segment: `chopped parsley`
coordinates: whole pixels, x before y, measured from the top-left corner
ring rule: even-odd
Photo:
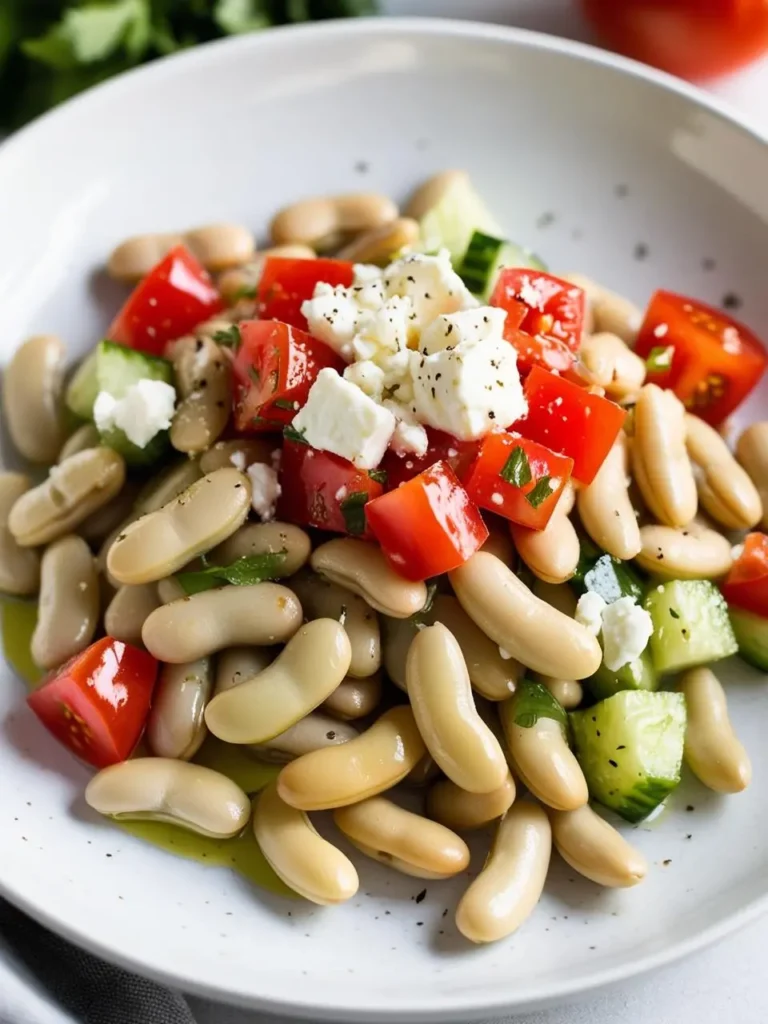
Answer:
[[[266,553],[243,557],[227,566],[211,566],[203,559],[204,568],[199,571],[178,573],[175,577],[188,596],[220,586],[224,583],[240,586],[251,585],[275,578],[284,562],[287,552],[283,550],[279,552]]]
[[[284,399],[276,399],[273,404],[277,408],[289,411],[295,411],[294,406],[294,402],[290,400]]]
[[[667,370],[671,367],[675,349],[674,346],[657,346],[652,348],[646,360],[646,366],[649,372],[657,372]]]
[[[233,325],[225,330],[216,331],[213,337],[213,341],[222,346],[229,348],[235,352],[239,350],[241,343],[241,336],[239,326]]]
[[[387,474],[386,470],[380,469],[375,469],[368,472],[369,478],[382,485],[383,487],[387,482]]]
[[[365,505],[370,497],[366,491],[354,492],[347,496],[340,504],[340,508],[344,517],[347,532],[352,536],[364,534],[366,527]]]
[[[283,433],[284,439],[290,441],[308,446],[310,442],[306,441],[305,430],[298,430],[291,425],[285,425],[283,428]]]
[[[549,476],[543,476],[537,482],[534,488],[524,496],[532,507],[537,508],[554,493],[551,486],[551,481]]]
[[[521,446],[515,446],[499,473],[500,477],[508,483],[518,488],[522,487],[531,482],[533,478],[529,461],[525,452]]]

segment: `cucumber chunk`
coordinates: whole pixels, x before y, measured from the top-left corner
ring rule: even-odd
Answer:
[[[503,232],[467,177],[461,175],[443,195],[438,203],[423,216],[420,223],[422,244],[425,251],[430,252],[448,248],[453,265],[458,267],[466,252],[474,231],[480,231],[496,237],[503,237]]]
[[[630,822],[638,822],[648,816],[680,782],[686,722],[685,698],[677,693],[624,690],[584,711],[570,713],[570,719],[577,758],[586,777],[591,797],[615,811]]]
[[[470,240],[462,261],[457,271],[470,291],[484,301],[489,301],[497,280],[500,270],[506,267],[521,268],[529,268],[545,272],[546,266],[533,253],[515,244],[475,230]]]
[[[738,646],[728,614],[726,603],[716,585],[706,580],[676,580],[657,585],[650,589],[645,600],[645,607],[652,617],[654,631],[649,643],[655,669],[660,673],[672,673],[723,659],[737,652]]]
[[[595,674],[586,681],[586,685],[593,698],[598,701],[606,699],[623,690],[640,690],[653,691],[657,690],[660,682],[651,657],[650,651],[647,647],[639,658],[616,671],[609,670],[603,663]]]
[[[753,613],[734,607],[730,607],[729,612],[731,624],[739,647],[739,656],[745,661],[764,672],[768,672],[768,620]]]
[[[644,596],[645,588],[643,581],[631,565],[602,551],[586,535],[580,535],[580,556],[574,576],[569,581],[575,592],[580,595],[588,591],[597,592],[609,605],[623,597],[631,597],[640,604]]]

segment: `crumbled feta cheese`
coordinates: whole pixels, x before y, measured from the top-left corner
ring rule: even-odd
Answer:
[[[396,426],[396,421],[392,412],[372,400],[356,386],[343,378],[334,369],[326,368],[321,370],[310,390],[306,404],[292,421],[294,428],[303,433],[307,441],[312,447],[334,453],[363,469],[374,469],[382,459]]]
[[[334,286],[320,281],[315,288],[313,298],[302,302],[301,310],[308,323],[309,332],[345,358],[350,354],[353,340],[359,328],[362,317],[365,315],[352,292],[343,286]]]
[[[385,384],[385,373],[383,369],[371,360],[363,360],[350,364],[344,371],[344,378],[359,388],[367,395],[375,401],[380,402]]]
[[[650,614],[644,609],[638,606],[633,597],[623,597],[604,608],[602,615],[602,631],[603,635],[604,663],[610,671],[617,671],[625,665],[635,661],[645,649],[653,632],[653,626]]]
[[[93,412],[95,425],[100,432],[106,432],[114,428],[122,430],[130,442],[143,449],[159,432],[169,428],[174,412],[176,396],[175,388],[163,381],[142,379],[129,387],[123,397],[118,399],[106,391],[99,392],[95,402]]]
[[[272,467],[265,464],[256,462],[247,467],[247,474],[251,483],[251,506],[264,522],[274,518],[276,503],[281,493],[277,472]]]
[[[234,467],[242,472],[245,471],[247,462],[245,453],[242,451],[234,451],[230,457],[230,462]]]
[[[607,605],[601,595],[593,591],[588,591],[579,598],[576,609],[575,620],[585,627],[595,636],[599,636],[602,629],[602,614]]]
[[[422,333],[419,349],[422,354],[431,354],[462,345],[473,345],[502,337],[507,313],[503,309],[490,307],[480,307],[452,314],[438,316]]]
[[[383,275],[384,282],[388,296],[408,297],[413,304],[412,326],[420,331],[441,314],[450,313],[477,306],[477,302],[468,290],[459,276],[453,269],[448,251],[443,249],[436,255],[412,254],[395,261],[386,268]]]
[[[403,404],[390,400],[384,400],[383,405],[395,416],[397,423],[391,442],[391,446],[395,452],[401,455],[413,453],[420,457],[426,454],[429,442],[426,430],[418,423],[410,409]]]

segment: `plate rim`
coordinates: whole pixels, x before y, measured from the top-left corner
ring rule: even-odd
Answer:
[[[280,1000],[198,981],[179,970],[158,968],[142,960],[140,951],[125,954],[90,936],[85,927],[58,916],[14,889],[3,878],[0,866],[0,895],[44,926],[98,957],[171,987],[199,997],[280,1016],[312,1016],[318,1020],[389,1022],[402,1015],[421,1024],[436,1024],[538,1009],[585,997],[589,993],[627,981],[673,963],[725,938],[768,911],[768,890],[732,913],[727,914],[694,936],[626,964],[591,971],[580,978],[548,986],[546,991],[517,1002],[513,996],[465,997],[452,993],[450,1005],[433,1008],[403,1004],[383,1008],[302,1001],[290,994]],[[112,96],[131,89],[136,79],[161,81],[182,64],[204,65],[220,51],[263,49],[288,38],[374,36],[382,32],[415,37],[456,38],[502,42],[510,46],[558,54],[610,69],[673,93],[741,130],[757,142],[768,148],[768,131],[728,102],[676,77],[590,44],[522,28],[475,21],[433,17],[371,17],[333,20],[273,28],[266,31],[213,41],[132,69],[73,98],[41,116],[0,144],[0,167],[17,152],[47,130],[48,122],[63,121],[81,110],[108,102]]]

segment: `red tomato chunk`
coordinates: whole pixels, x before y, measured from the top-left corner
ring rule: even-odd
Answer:
[[[573,477],[584,484],[591,483],[616,439],[626,417],[626,411],[614,403],[558,376],[537,367],[532,370],[525,383],[524,390],[529,406],[528,415],[515,425],[515,429],[550,449],[573,459]]]
[[[471,499],[482,508],[495,513],[513,522],[534,530],[543,530],[549,521],[561,494],[572,473],[574,460],[553,452],[541,445],[513,433],[497,432],[486,436],[482,442],[479,454],[465,480],[465,487]]]
[[[463,479],[474,460],[479,448],[480,441],[461,441],[449,434],[427,427],[428,443],[428,450],[422,457],[411,453],[403,455],[396,453],[393,449],[388,450],[383,459],[380,468],[386,472],[386,490],[393,490],[439,461],[445,461],[455,473],[459,480]]]
[[[721,586],[722,593],[729,605],[745,610],[768,619],[768,537],[764,533],[754,532],[746,537],[742,554],[735,562],[728,576]]]
[[[234,360],[234,416],[236,430],[242,433],[254,433],[279,430],[291,422],[299,408],[305,404],[310,389],[321,369],[331,367],[342,373],[345,364],[328,346],[302,331],[285,323],[251,320],[240,324],[240,345]]]
[[[146,651],[106,636],[49,675],[27,699],[27,703],[48,730],[77,757],[98,769],[123,761],[129,757],[142,734],[158,669],[158,662]]]
[[[635,346],[637,354],[648,360],[648,380],[663,387],[672,389],[690,411],[716,427],[723,422],[749,394],[759,381],[768,363],[768,354],[759,339],[744,325],[720,311],[695,300],[664,291],[657,291],[651,300]]]
[[[196,326],[212,318],[224,308],[224,304],[207,271],[184,246],[180,245],[170,251],[136,286],[106,333],[109,340],[155,355],[163,355],[165,344],[192,332]]]
[[[304,443],[286,439],[283,448],[280,475],[281,492],[277,505],[278,518],[304,526],[361,537],[369,536],[366,519],[367,503],[383,494],[382,476],[373,470],[371,475],[332,453],[317,450]]]
[[[307,320],[301,312],[301,306],[304,301],[312,298],[316,284],[322,281],[331,285],[348,287],[352,285],[354,275],[352,262],[332,259],[299,259],[276,257],[269,257],[265,262],[257,293],[257,310],[259,318],[278,320],[307,331]]]
[[[406,578],[417,581],[445,573],[460,566],[483,545],[489,533],[480,513],[448,464],[440,461],[406,483],[369,503],[366,510],[369,526],[394,570]]]

